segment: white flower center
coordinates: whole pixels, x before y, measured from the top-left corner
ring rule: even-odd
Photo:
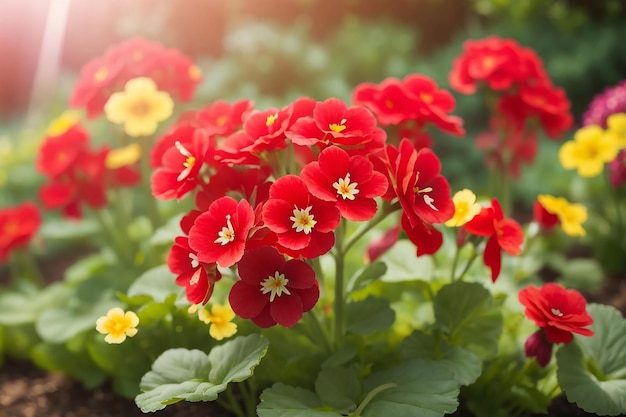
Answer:
[[[344,199],[355,200],[355,195],[361,192],[357,189],[358,183],[356,182],[350,182],[350,175],[348,172],[344,178],[339,178],[338,181],[332,184],[333,188],[337,189],[337,194],[341,195]]]
[[[189,253],[189,257],[191,260],[191,264],[192,268],[197,268],[199,265],[199,261],[197,255],[192,253]]]
[[[437,207],[432,203],[434,203],[434,199],[426,193],[429,193],[433,191],[432,187],[427,187],[423,189],[419,189],[419,187],[415,187],[415,192],[418,194],[423,194],[423,199],[426,205],[435,211],[439,211]]]
[[[196,270],[192,276],[192,277],[189,282],[190,285],[195,285],[199,282],[201,274],[201,269],[197,269],[199,270]]]
[[[218,238],[214,240],[214,243],[220,243],[221,245],[225,245],[231,242],[235,239],[235,233],[231,221],[230,222],[231,216],[227,214],[226,219],[226,226],[222,228],[222,229],[218,234]]]
[[[312,206],[309,206],[304,209],[298,209],[297,206],[294,206],[293,215],[290,219],[293,223],[292,228],[295,228],[297,233],[298,232],[304,231],[305,234],[310,234],[317,221],[314,220],[314,215],[310,213]]]
[[[284,275],[276,271],[274,276],[269,276],[261,282],[261,290],[262,294],[270,293],[270,302],[273,302],[275,297],[280,296],[284,293],[287,295],[291,295],[290,291],[286,287],[289,281]]]
[[[192,155],[190,151],[185,148],[179,141],[175,141],[175,146],[182,155],[186,157],[186,159],[183,165],[186,168],[177,176],[177,181],[181,181],[187,178],[196,162],[196,158]]]
[[[553,308],[551,310],[552,314],[558,317],[562,317],[563,315],[563,314],[559,309]]]

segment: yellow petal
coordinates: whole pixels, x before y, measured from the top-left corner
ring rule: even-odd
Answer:
[[[124,147],[112,150],[107,155],[105,162],[105,166],[109,169],[116,169],[125,166],[133,165],[134,163],[138,161],[141,156],[141,147],[138,143],[134,143]]]

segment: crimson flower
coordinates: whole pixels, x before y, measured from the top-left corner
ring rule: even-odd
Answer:
[[[470,233],[479,236],[489,237],[483,254],[484,262],[491,270],[492,276],[492,282],[496,281],[501,270],[501,249],[511,255],[517,255],[521,253],[521,247],[524,235],[521,226],[514,220],[509,218],[505,218],[498,200],[494,198],[491,202],[491,207],[483,207],[480,213],[469,222],[464,225],[465,230]]]
[[[319,256],[329,251],[334,244],[335,239],[333,231],[340,223],[340,214],[334,202],[323,201],[310,193],[305,183],[300,177],[293,175],[286,175],[276,180],[270,188],[269,200],[264,204],[262,214],[265,225],[278,236],[278,244],[290,251],[298,251],[299,255],[306,258],[311,258]]]
[[[342,216],[351,221],[365,221],[370,219],[375,215],[377,208],[375,197],[379,197],[386,193],[388,183],[386,177],[382,174],[373,170],[373,164],[364,157],[359,155],[351,156],[339,147],[333,146],[323,150],[320,154],[318,161],[311,162],[302,169],[300,176],[312,194],[322,200],[335,202]]]
[[[528,337],[524,344],[524,348],[526,357],[535,357],[537,362],[541,367],[545,367],[550,361],[552,354],[553,344],[547,340],[544,329],[540,329]]]
[[[254,223],[255,218],[253,207],[245,200],[237,201],[231,197],[225,196],[214,201],[207,210],[198,216],[189,232],[189,246],[197,252],[198,261],[209,264],[216,263],[223,267],[230,267],[240,260],[243,255],[248,234]]]
[[[391,77],[384,80],[381,84],[363,83],[355,88],[353,96],[354,103],[366,106],[375,114],[376,118],[381,125],[398,125],[409,121],[415,123],[421,128],[428,123],[434,124],[443,131],[461,137],[464,133],[461,118],[447,114],[455,108],[455,101],[452,95],[447,91],[439,88],[435,82],[430,78],[420,74],[410,74],[402,80]]]
[[[238,263],[238,273],[241,279],[234,284],[229,294],[229,303],[237,315],[246,319],[250,319],[260,327],[267,328],[277,324],[287,327],[294,326],[301,318],[303,313],[312,310],[319,298],[319,285],[312,267],[303,261],[295,259],[287,260],[273,247],[265,246],[247,252]]]
[[[547,211],[545,207],[541,204],[539,200],[535,200],[533,207],[533,219],[535,220],[542,230],[547,231],[551,230],[556,226],[560,224],[560,220],[557,214],[551,213]]]
[[[36,167],[39,173],[43,174],[50,177],[56,177],[71,170],[72,166],[83,152],[88,148],[89,136],[80,124],[75,124],[59,135],[55,136],[50,135],[45,138],[40,147],[36,162]]]
[[[210,162],[210,156],[215,147],[215,141],[202,130],[196,129],[190,139],[187,135],[188,140],[176,140],[163,155],[161,161],[163,165],[153,173],[151,180],[152,194],[157,198],[165,200],[175,198],[180,199],[203,183],[202,173],[205,162]]]
[[[407,217],[411,227],[416,227],[420,223],[443,223],[452,217],[454,213],[454,204],[451,197],[450,187],[447,179],[440,174],[441,164],[434,152],[427,148],[416,150],[409,140],[403,138],[398,149],[390,145],[387,146],[387,168],[390,172],[391,184]]]
[[[176,280],[176,284],[185,288],[187,300],[193,304],[206,304],[213,293],[214,284],[222,278],[221,274],[217,268],[217,263],[211,263],[209,264],[198,261],[197,252],[189,246],[188,234],[195,220],[202,212],[198,210],[193,210],[181,218],[180,226],[185,235],[176,237],[167,258],[167,264],[171,272],[177,275]]]
[[[26,246],[34,236],[41,224],[41,215],[37,207],[33,202],[26,202],[14,207],[7,207],[0,209],[0,262],[6,261],[13,250]]]
[[[577,291],[572,289],[568,290],[556,283],[545,283],[540,289],[532,285],[520,291],[518,297],[521,304],[525,306],[525,312],[526,316],[544,330],[547,340],[552,343],[570,343],[573,339],[573,332],[585,336],[590,336],[595,333],[589,329],[585,328],[593,323],[593,318],[586,312],[586,299]]]

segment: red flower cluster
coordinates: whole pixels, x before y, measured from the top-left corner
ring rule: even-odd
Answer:
[[[95,118],[101,114],[104,106],[111,94],[122,89],[128,80],[142,76],[148,77],[155,81],[159,90],[168,92],[182,101],[187,101],[191,99],[197,86],[202,80],[200,69],[186,56],[176,49],[168,49],[157,43],[151,42],[141,38],[134,38],[120,43],[109,48],[102,56],[95,58],[83,66],[80,77],[73,90],[70,99],[70,105],[75,108],[82,108],[86,109],[88,117]]]
[[[31,202],[26,202],[14,207],[6,207],[0,209],[0,262],[6,261],[9,257],[11,252],[27,245],[38,230],[41,224],[41,216],[37,207]]]
[[[79,124],[75,124],[64,132],[56,136],[48,135],[44,140],[39,150],[36,162],[36,168],[42,174],[48,177],[48,182],[41,187],[39,197],[47,209],[61,208],[65,216],[72,218],[82,218],[82,212],[80,206],[82,202],[92,208],[97,209],[104,207],[107,203],[106,190],[111,187],[136,185],[141,179],[139,173],[133,168],[128,166],[112,169],[106,168],[105,161],[110,150],[105,147],[95,150],[89,148],[89,134]]]
[[[519,176],[519,166],[521,162],[532,163],[536,153],[536,125],[540,125],[548,137],[556,140],[573,125],[573,118],[570,112],[570,103],[562,89],[554,86],[543,66],[543,62],[532,49],[522,47],[513,40],[491,36],[480,40],[469,40],[464,43],[463,53],[455,59],[452,70],[449,74],[449,81],[453,89],[464,94],[472,94],[477,92],[479,88],[485,88],[496,93],[497,99],[492,110],[495,119],[492,123],[492,136],[500,143],[490,149],[488,162],[504,161],[499,168],[510,170],[513,176]],[[484,147],[485,141],[484,136],[481,143],[476,145]],[[509,161],[507,155],[514,155],[513,161]]]

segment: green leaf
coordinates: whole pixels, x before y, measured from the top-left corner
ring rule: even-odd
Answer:
[[[387,271],[381,279],[386,282],[408,281],[419,280],[429,281],[432,279],[434,266],[431,256],[423,256],[417,257],[415,245],[405,239],[397,242],[392,249],[383,254],[380,259],[387,267]]]
[[[260,398],[260,403],[257,408],[257,413],[259,417],[339,417],[343,416],[339,412],[331,410],[324,410],[321,401],[316,394],[308,390],[289,386],[281,383],[278,383],[263,391]]]
[[[142,327],[147,327],[152,325],[156,323],[162,319],[170,315],[171,311],[167,305],[163,303],[157,303],[151,302],[140,309],[137,313]]]
[[[91,236],[96,235],[100,229],[95,220],[84,219],[79,222],[65,219],[52,219],[46,219],[39,232],[39,235],[45,240],[56,241],[80,239]]]
[[[461,346],[475,353],[478,357],[483,359],[492,357],[497,353],[498,345],[498,340],[502,332],[503,324],[503,318],[500,309],[494,306],[494,301],[490,292],[480,284],[458,281],[442,287],[435,297],[434,306],[436,325],[448,334],[448,343],[453,346]]]
[[[350,280],[347,286],[346,294],[350,294],[366,287],[371,283],[383,276],[387,270],[387,266],[381,262],[373,262],[358,270]]]
[[[102,253],[98,253],[96,254],[90,255],[80,259],[69,267],[64,274],[65,281],[69,283],[79,283],[85,281],[93,276],[102,273],[110,264]]]
[[[190,350],[181,348],[167,350],[153,363],[152,370],[145,374],[140,383],[140,388],[143,392],[134,399],[143,412],[152,412],[162,409],[167,405],[184,400],[194,402],[215,400],[220,392],[225,391],[229,382],[240,382],[251,376],[267,351],[269,342],[256,333],[245,337],[240,337],[213,348],[208,355],[199,350]]]
[[[581,291],[592,293],[600,289],[603,281],[604,273],[602,268],[597,260],[579,258],[581,259],[569,259],[564,264],[561,272],[562,276],[559,283],[568,288],[575,288]]]
[[[377,388],[381,390],[365,408],[362,414],[363,417],[379,417],[383,416],[404,417],[438,417],[454,412],[458,406],[457,398],[459,393],[459,386],[453,375],[446,366],[434,361],[412,360],[403,363],[391,369],[374,374],[364,382],[364,393],[374,392]]]
[[[346,412],[353,411],[356,407],[360,392],[360,382],[356,370],[352,368],[331,368],[320,371],[315,383],[315,390],[323,404],[329,406],[334,409]]]
[[[28,323],[34,323],[43,310],[53,306],[61,305],[71,292],[71,289],[63,283],[58,282],[49,285],[42,290],[38,290],[34,292],[6,292],[0,295],[0,324],[9,325],[11,326]]]
[[[156,230],[150,240],[150,244],[154,246],[161,245],[172,245],[176,237],[182,235],[182,232],[180,226],[180,221],[184,215],[180,214],[181,215],[174,216],[170,218],[165,225]]]
[[[588,311],[595,321],[589,328],[596,333],[590,337],[575,335],[575,341],[560,348],[556,355],[558,368],[557,378],[569,401],[575,402],[584,410],[591,413],[614,416],[626,413],[626,345],[626,321],[618,310],[610,306],[595,304],[589,304]]]
[[[450,346],[443,342],[441,342],[437,345],[435,338],[420,331],[416,331],[403,340],[401,350],[405,358],[414,358],[435,360],[444,365],[454,374],[454,377],[460,385],[470,385],[480,376],[482,369],[482,362],[474,353],[466,349],[455,346]]]
[[[373,297],[369,297],[362,301],[352,302],[346,305],[347,331],[357,334],[364,335],[380,330],[387,330],[392,326],[395,319],[395,313],[386,299]]]
[[[41,314],[36,323],[36,330],[43,340],[53,343],[59,343],[64,342],[81,332],[90,329],[95,329],[97,319],[101,316],[105,315],[109,309],[119,306],[119,302],[105,299],[95,303],[86,303],[76,304],[60,307],[53,307],[46,310]]]
[[[177,286],[175,282],[175,275],[168,269],[167,265],[162,265],[147,271],[137,278],[128,290],[127,292],[127,296],[132,297],[140,295],[147,295],[151,296],[153,301],[158,302],[164,302],[172,294],[176,294],[180,291],[181,287]]]
[[[96,365],[85,351],[77,352],[69,350],[66,345],[60,344],[48,343],[44,342],[37,345],[33,350],[31,356],[33,362],[39,367],[49,371],[59,371],[64,372],[81,381],[88,388],[94,388],[102,384],[106,378],[105,372]]]

